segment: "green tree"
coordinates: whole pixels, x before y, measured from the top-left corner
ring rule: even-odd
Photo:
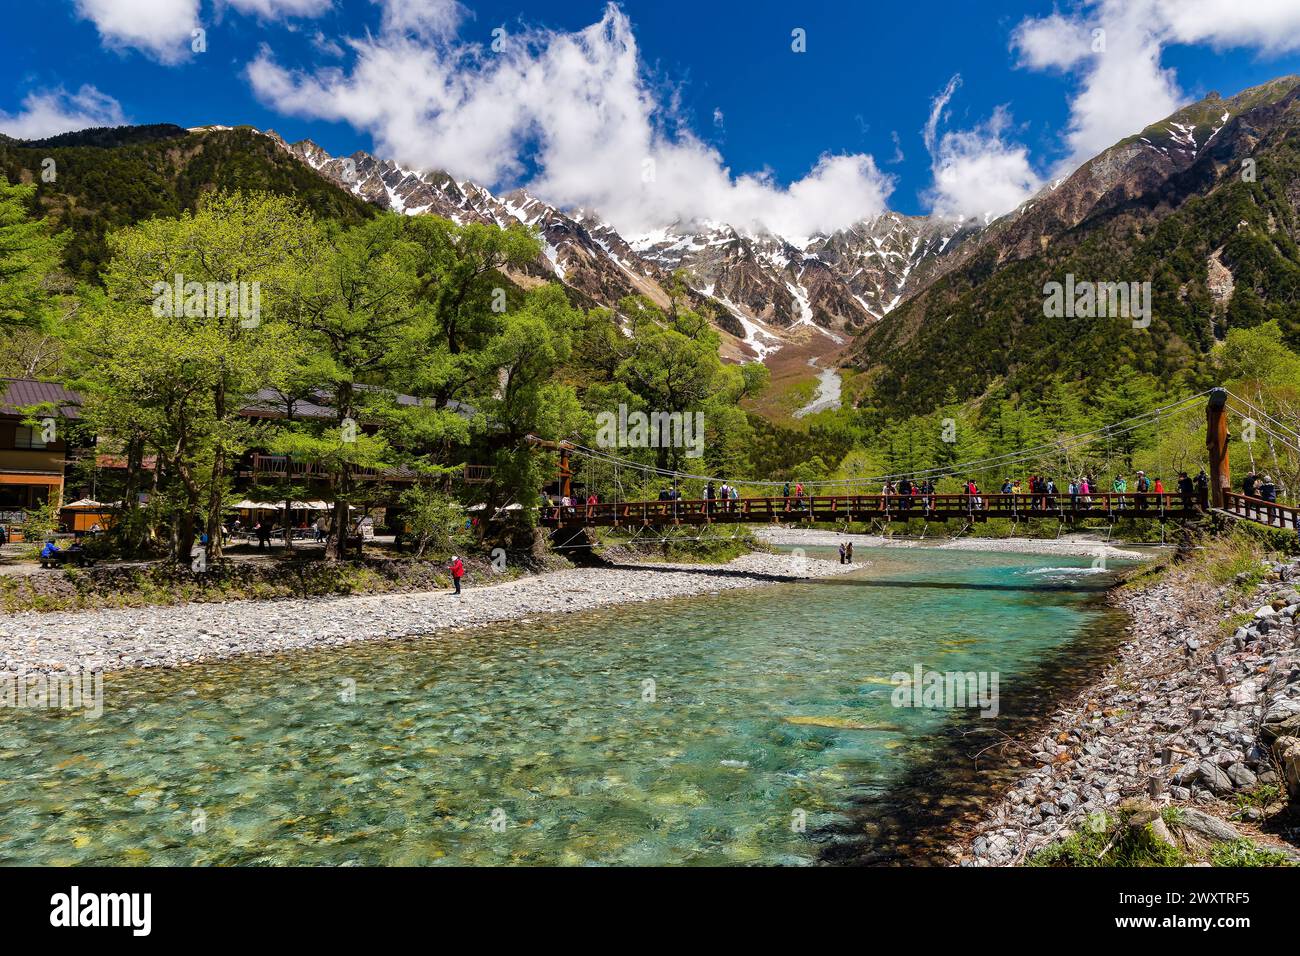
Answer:
[[[334,503],[330,540],[334,558],[347,555],[349,505],[356,499],[358,477],[363,469],[382,469],[396,464],[389,432],[411,436],[434,427],[430,419],[455,414],[428,408],[418,414],[402,412],[392,383],[418,359],[414,343],[428,309],[419,297],[416,265],[421,249],[408,238],[402,218],[388,214],[346,231],[334,231],[324,239],[312,265],[297,286],[290,321],[301,337],[300,346],[306,353],[306,366],[298,375],[299,383],[310,384],[334,412],[331,420],[294,423],[275,437],[274,448],[320,467],[330,482]]]
[[[147,450],[152,449],[158,459],[149,488],[151,516],[169,525],[169,551],[177,561],[188,561],[211,474],[218,422],[213,403],[225,341],[213,327],[185,328],[168,317],[156,316],[148,305],[121,301],[99,292],[88,293],[72,342],[73,357],[81,371],[75,383],[84,394],[83,414],[102,442],[119,444],[126,449],[132,473],[138,475]],[[132,550],[145,546],[151,518],[137,510],[137,492],[146,489],[128,479],[119,533],[128,536],[127,546]]]
[[[46,220],[33,218],[29,211],[36,186],[28,184],[11,184],[0,175],[0,333],[6,333],[16,326],[45,326],[53,315],[54,299],[48,287],[48,279],[58,266],[65,238],[54,234]]]
[[[403,492],[399,499],[407,528],[416,546],[416,557],[421,558],[429,547],[441,552],[449,552],[463,535],[465,516],[464,507],[452,497],[426,485],[418,485]]]
[[[257,389],[282,385],[300,359],[298,338],[285,318],[300,274],[315,257],[318,241],[315,222],[294,201],[267,193],[216,193],[176,219],[154,219],[115,233],[108,242],[114,254],[103,273],[106,293],[124,309],[120,316],[126,320],[144,306],[174,324],[180,335],[197,335],[214,346],[209,354],[213,365],[202,377],[211,386],[210,470],[206,478],[204,523],[212,559],[221,557],[222,521],[233,461],[253,443],[255,428],[240,412]]]

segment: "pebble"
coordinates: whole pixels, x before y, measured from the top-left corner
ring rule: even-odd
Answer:
[[[841,565],[835,561],[755,552],[721,566],[651,563],[554,571],[483,587],[466,587],[461,598],[445,591],[234,602],[70,612],[24,612],[0,617],[0,657],[10,672],[55,671],[77,668],[111,671],[150,667],[175,667],[195,662],[347,644],[360,641],[423,635],[445,630],[533,619],[536,615],[586,611],[614,605],[705,594],[794,580],[830,576],[861,569],[865,564]]]
[[[1258,823],[1262,812],[1238,812],[1234,795],[1279,782],[1271,747],[1276,739],[1300,736],[1300,591],[1285,583],[1300,576],[1300,559],[1265,563],[1266,579],[1251,595],[1234,588],[1191,588],[1169,578],[1140,590],[1118,592],[1114,600],[1132,616],[1128,636],[1109,672],[1056,715],[1045,733],[1024,743],[1039,765],[989,806],[968,835],[947,849],[955,865],[1011,865],[1086,825],[1089,815],[1135,797],[1147,797],[1152,776],[1164,780],[1157,805],[1176,803],[1206,832],[1234,833],[1221,816]],[[1236,615],[1249,615],[1250,621],[1226,636],[1221,622]],[[1005,854],[992,853],[994,834],[1006,841]],[[1007,821],[1017,821],[1019,828],[1004,831]],[[1167,747],[1173,758],[1166,764],[1161,756]]]

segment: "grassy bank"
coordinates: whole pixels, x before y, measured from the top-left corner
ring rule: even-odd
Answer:
[[[724,564],[750,552],[766,552],[772,550],[756,538],[748,527],[737,525],[703,525],[664,529],[638,535],[607,529],[597,529],[594,537],[604,556],[617,560],[627,559],[640,560],[658,559],[681,563]]]
[[[1142,801],[1133,801],[1119,807],[1115,814],[1100,813],[1089,819],[1087,826],[1064,840],[1038,851],[1025,862],[1030,867],[1178,867],[1199,864],[1220,867],[1294,867],[1298,865],[1293,855],[1244,839],[1216,839],[1213,826],[1207,828],[1202,815],[1173,805],[1159,810]]]

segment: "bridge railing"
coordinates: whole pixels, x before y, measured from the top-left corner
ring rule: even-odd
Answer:
[[[569,524],[647,524],[698,523],[707,521],[756,522],[813,520],[832,521],[861,517],[897,520],[930,516],[1010,519],[1056,516],[1114,518],[1129,515],[1162,518],[1166,515],[1184,515],[1206,505],[1203,496],[1172,493],[1105,492],[1086,495],[1052,494],[872,494],[827,496],[751,497],[736,499],[687,499],[596,503],[574,502],[570,506],[542,505],[542,521]]]
[[[1293,530],[1300,533],[1300,508],[1284,505],[1258,498],[1224,491],[1224,510],[1236,516],[1272,527]]]

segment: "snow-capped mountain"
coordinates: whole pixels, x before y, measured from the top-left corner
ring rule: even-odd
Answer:
[[[538,278],[559,278],[592,304],[616,308],[623,297],[640,294],[663,306],[670,300],[665,287],[674,272],[683,270],[695,301],[730,338],[729,358],[762,359],[796,338],[816,352],[832,352],[892,309],[953,250],[983,226],[885,213],[829,235],[793,237],[743,230],[721,222],[681,223],[643,235],[625,237],[593,210],[562,211],[521,189],[498,196],[474,182],[459,181],[442,170],[417,170],[361,152],[334,158],[309,139],[291,144],[268,132],[285,150],[333,182],[377,206],[410,215],[435,214],[460,223],[477,222],[504,226],[517,222],[536,229],[544,244],[543,254],[527,273]]]
[[[716,298],[733,311],[777,329],[790,330],[802,325],[833,333],[855,333],[889,312],[911,288],[909,280],[978,229],[974,223],[963,224],[890,213],[868,219],[829,235],[789,238],[767,233],[745,233],[725,223],[708,222],[687,227],[677,226],[630,239],[631,246],[643,259],[669,270],[684,269],[692,276],[695,287]]]

